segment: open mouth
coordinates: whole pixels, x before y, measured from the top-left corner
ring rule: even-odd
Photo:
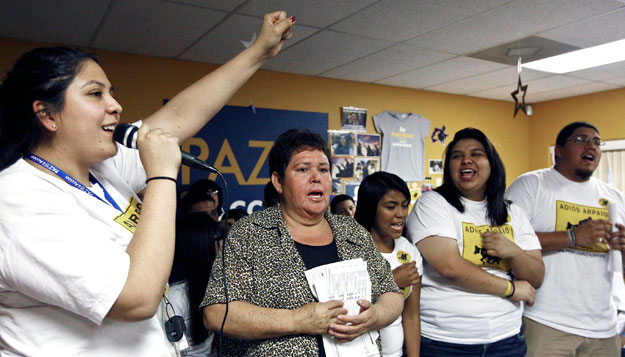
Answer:
[[[396,231],[401,232],[403,230],[404,224],[405,223],[392,223],[391,226],[392,229]]]
[[[469,180],[475,176],[476,172],[475,170],[471,169],[464,169],[460,171],[461,177],[462,178],[468,180]]]
[[[583,155],[582,158],[583,160],[591,163],[595,161],[595,156],[592,154],[585,154],[587,155]]]
[[[323,192],[321,191],[313,191],[309,193],[308,192],[308,197],[310,197],[312,199],[317,201],[322,199],[323,197]]]
[[[114,132],[116,125],[114,124],[110,124],[112,125],[106,125],[102,127],[103,130],[109,132]]]

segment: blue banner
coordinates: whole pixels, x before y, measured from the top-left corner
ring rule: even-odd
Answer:
[[[244,209],[249,213],[262,209],[264,187],[270,178],[268,167],[268,156],[273,143],[280,134],[291,128],[306,128],[321,135],[327,142],[328,114],[323,113],[255,108],[253,107],[225,106],[200,132],[183,143],[182,149],[209,163],[220,171],[227,182],[228,196],[224,195],[223,209],[238,208]],[[223,181],[213,173],[207,176],[207,172],[182,166],[179,178],[180,185],[179,192],[187,191],[191,183],[207,177],[224,187]]]

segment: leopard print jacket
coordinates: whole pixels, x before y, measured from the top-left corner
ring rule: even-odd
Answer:
[[[225,265],[228,295],[228,301],[243,301],[262,307],[278,309],[295,309],[315,301],[307,282],[304,263],[298,252],[279,207],[275,206],[255,213],[238,221],[232,228],[227,237]],[[369,274],[371,278],[372,297],[373,303],[385,292],[400,292],[394,281],[389,264],[380,254],[374,243],[370,233],[350,217],[335,215],[326,212],[325,217],[333,232],[339,258],[343,260],[361,258],[367,262]],[[276,338],[257,340],[237,340],[224,336],[222,356],[319,356],[316,336],[306,335],[289,335]],[[221,254],[215,261],[202,306],[225,302]]]

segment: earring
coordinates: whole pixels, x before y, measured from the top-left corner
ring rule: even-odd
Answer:
[[[56,129],[57,127],[56,123],[52,123],[51,125],[53,129]]]

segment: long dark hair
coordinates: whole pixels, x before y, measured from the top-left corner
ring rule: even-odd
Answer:
[[[399,191],[404,195],[406,200],[410,200],[411,195],[407,185],[400,177],[394,174],[382,171],[378,171],[366,177],[361,183],[358,190],[358,195],[357,206],[354,218],[360,224],[370,232],[375,222],[378,203],[387,192],[394,190]]]
[[[223,233],[218,224],[205,212],[199,212],[180,217],[176,223],[176,236],[174,260],[169,280],[170,284],[187,279],[188,285],[188,297],[191,314],[192,329],[191,334],[194,344],[199,344],[207,338],[208,333],[203,324],[202,312],[199,308],[201,302],[204,297],[210,274],[216,255],[215,242]]]
[[[501,159],[495,148],[483,132],[474,128],[466,128],[457,132],[445,151],[443,184],[434,190],[445,198],[447,202],[453,206],[460,212],[464,212],[464,206],[460,199],[461,193],[453,182],[450,171],[449,164],[452,152],[455,146],[460,140],[467,139],[473,139],[479,142],[483,145],[490,167],[490,175],[486,183],[485,195],[487,200],[487,217],[492,225],[502,225],[507,221],[508,215],[507,207],[509,203],[504,197],[506,182],[505,168]]]
[[[22,55],[0,84],[0,171],[11,165],[38,145],[43,138],[44,130],[33,108],[33,103],[38,100],[46,103],[46,111],[50,113],[59,113],[63,108],[67,88],[81,70],[84,63],[90,60],[99,63],[96,56],[77,49],[61,47],[35,49]]]

